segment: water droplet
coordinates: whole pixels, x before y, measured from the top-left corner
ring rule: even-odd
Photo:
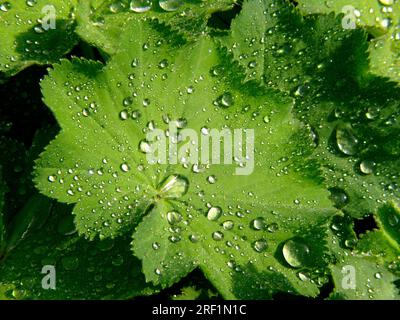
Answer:
[[[349,124],[345,124],[343,125],[339,125],[336,130],[336,135],[337,145],[340,151],[345,154],[348,155],[355,155],[357,152],[358,143],[358,139],[356,138],[350,125]]]
[[[347,205],[349,201],[349,200],[348,196],[345,191],[339,188],[332,188],[328,190],[332,193],[330,194],[330,198],[333,202],[336,208],[340,209]]]
[[[253,248],[255,251],[260,253],[266,250],[268,246],[267,243],[267,241],[263,239],[262,239],[255,241],[253,244]]]
[[[215,184],[216,182],[216,177],[213,175],[207,177],[207,181],[211,184]]]
[[[249,61],[248,67],[251,69],[253,69],[257,67],[257,62],[255,61],[251,61],[250,63]]]
[[[70,271],[72,271],[78,269],[79,265],[79,259],[76,257],[68,256],[70,257],[63,257],[61,260],[63,266],[65,270]]]
[[[109,9],[111,13],[117,13],[123,10],[124,8],[122,3],[118,1],[114,2],[109,5]]]
[[[131,105],[132,105],[133,101],[133,98],[131,97],[126,97],[125,99],[124,97],[123,104],[126,108],[127,107]]]
[[[227,108],[233,105],[234,103],[234,99],[231,93],[227,92],[220,97],[219,101],[221,106]]]
[[[182,0],[160,0],[159,3],[160,7],[166,11],[175,11],[179,9],[182,6],[183,2]]]
[[[181,220],[182,222],[182,216],[179,212],[173,211],[171,211],[167,213],[167,220],[169,224],[173,225],[179,223]]]
[[[307,245],[302,242],[302,240],[298,239],[291,239],[287,241],[286,242],[283,247],[282,251],[285,259],[288,264],[293,267],[296,268],[306,265],[309,260],[310,256],[310,251]]]
[[[226,220],[228,221],[224,221],[222,225],[225,231],[226,230],[232,230],[234,226],[234,222],[231,220]]]
[[[216,221],[217,220],[221,217],[222,213],[222,209],[219,207],[212,207],[208,210],[207,215],[208,220],[212,221]]]
[[[128,111],[126,110],[122,110],[119,115],[120,119],[123,120],[127,120],[129,117]]]
[[[381,279],[382,277],[382,273],[378,272],[374,274],[374,277],[377,279]]]
[[[130,169],[129,165],[125,163],[122,163],[120,167],[120,169],[124,172],[128,172]]]
[[[390,214],[388,217],[388,222],[390,226],[394,227],[398,225],[399,223],[399,218],[394,214]]]
[[[142,140],[139,144],[139,150],[143,153],[150,153],[152,152],[152,148],[150,143],[146,140]]]
[[[190,234],[189,239],[192,243],[194,243],[198,242],[199,238],[195,235],[191,235]]]
[[[9,12],[7,11],[11,9],[11,4],[9,2],[5,2],[0,5],[0,10],[4,12]]]
[[[309,275],[304,272],[300,272],[299,271],[298,276],[301,281],[308,281],[310,280]]]
[[[256,231],[263,230],[265,227],[265,222],[264,218],[260,217],[251,221],[250,226],[253,230],[258,230]]]
[[[119,255],[115,256],[112,260],[112,265],[117,266],[117,267],[120,266],[124,263],[124,259],[122,255]]]
[[[146,12],[147,11],[151,9],[152,0],[132,0],[130,3],[130,9],[135,12],[140,13]]]
[[[54,175],[50,175],[49,177],[48,175],[48,181],[52,183],[54,183],[56,181],[56,177]]]
[[[152,245],[152,248],[155,250],[157,250],[161,247],[159,243],[158,242],[154,242]]]
[[[186,194],[188,190],[189,186],[189,181],[184,177],[180,175],[171,175],[166,178],[161,184],[159,188],[159,196],[163,198],[170,199],[179,198]]]
[[[224,234],[222,232],[218,231],[214,232],[212,234],[212,239],[216,241],[220,241],[223,240],[224,236]]]
[[[267,231],[271,233],[273,233],[277,231],[278,229],[279,228],[277,223],[272,223],[267,226]]]
[[[393,5],[394,1],[395,0],[379,0],[379,4],[380,3],[383,5],[388,6]]]
[[[27,0],[26,3],[27,6],[32,7],[37,4],[37,0]]]
[[[376,164],[375,162],[369,160],[365,160],[360,163],[360,171],[365,174],[368,175],[368,174],[372,174],[374,170],[374,168]]]
[[[158,269],[154,269],[156,270],[154,271],[156,275],[161,275],[162,271],[161,273],[161,270],[157,268]]]
[[[163,69],[168,67],[169,63],[167,59],[164,59],[160,61],[159,66],[160,69]]]

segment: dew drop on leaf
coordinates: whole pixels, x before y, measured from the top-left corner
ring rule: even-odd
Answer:
[[[349,124],[345,124],[343,125],[339,125],[336,130],[336,140],[338,149],[343,153],[347,155],[355,155],[357,152],[358,143],[358,139],[356,138],[350,125]]]
[[[132,0],[130,3],[130,9],[135,12],[140,13],[146,12],[147,11],[151,9],[151,5],[152,1],[150,0]]]
[[[263,239],[262,239],[255,241],[253,244],[253,248],[256,252],[260,253],[266,250],[268,246],[267,243],[267,241]]]
[[[282,251],[284,257],[287,263],[291,266],[295,268],[301,267],[306,265],[309,260],[310,256],[310,251],[307,245],[303,243],[301,239],[291,239],[285,242]]]
[[[375,162],[369,160],[365,160],[360,163],[360,171],[364,174],[368,175],[373,173],[375,165],[376,165]]]
[[[189,187],[189,183],[188,179],[180,175],[171,175],[166,178],[161,184],[159,190],[159,196],[166,199],[175,199],[179,198],[183,196],[187,193]]]
[[[265,228],[265,222],[264,218],[260,217],[251,221],[250,225],[252,229],[257,231],[262,230]]]
[[[160,6],[163,10],[168,11],[175,11],[179,9],[182,6],[183,2],[182,0],[160,0],[159,3]]]
[[[211,221],[215,221],[219,219],[221,217],[222,213],[222,209],[219,207],[212,207],[208,210],[207,215],[207,219]]]
[[[173,225],[178,223],[182,220],[182,216],[179,212],[173,211],[171,211],[167,213],[167,220],[169,224]]]
[[[223,240],[224,236],[224,234],[222,232],[218,231],[214,232],[212,234],[212,239],[216,241],[220,241]]]

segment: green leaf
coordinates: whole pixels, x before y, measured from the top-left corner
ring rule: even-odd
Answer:
[[[279,0],[249,0],[244,2],[242,12],[233,20],[230,35],[223,39],[223,43],[233,57],[246,73],[246,81],[254,80],[267,86],[296,94],[301,94],[301,90],[310,79],[320,79],[319,85],[323,86],[329,79],[348,78],[362,78],[368,66],[366,53],[367,47],[365,34],[359,30],[354,31],[344,30],[340,25],[340,18],[332,15],[327,16],[317,15],[303,17],[295,7],[285,1]]]
[[[398,112],[397,107],[400,102],[399,90],[395,85],[382,78],[374,77],[368,74],[367,42],[365,33],[361,30],[345,30],[342,26],[342,18],[331,15],[314,15],[302,17],[293,6],[282,1],[262,0],[246,1],[241,14],[233,21],[231,35],[224,39],[224,44],[228,47],[228,51],[246,72],[246,80],[256,80],[266,86],[272,86],[290,94],[296,99],[295,109],[297,116],[311,128],[316,146],[313,156],[320,165],[320,175],[324,177],[324,183],[332,192],[332,199],[336,206],[356,217],[375,211],[383,203],[399,196],[397,171],[398,163],[398,147],[397,140],[390,138],[398,134],[399,128],[397,124]],[[255,23],[253,12],[258,12],[256,19]]]
[[[330,296],[330,299],[338,300],[340,299],[363,300],[398,300],[400,297],[400,292],[396,285],[400,276],[400,270],[398,256],[400,252],[398,244],[390,237],[384,229],[382,224],[378,222],[379,228],[360,235],[358,240],[353,230],[354,226],[349,215],[338,216],[333,218],[327,242],[335,257],[331,262],[331,268],[334,285],[334,290]],[[394,209],[389,205],[384,205],[379,209],[380,215],[387,212],[390,217],[390,211]]]
[[[386,0],[355,0],[351,1],[343,0],[327,1],[323,2],[318,0],[299,0],[299,7],[301,11],[307,14],[314,13],[328,13],[333,11],[337,14],[344,13],[343,19],[351,19],[359,26],[364,27],[368,32],[374,36],[370,43],[369,49],[370,55],[372,72],[383,77],[388,77],[395,81],[400,81],[400,64],[399,60],[400,48],[399,44],[400,40],[400,3],[396,1]]]
[[[380,227],[390,243],[396,248],[400,251],[400,228],[399,230],[400,222],[400,210],[398,205],[392,203],[381,207],[377,213],[377,217]]]
[[[69,207],[64,205],[55,205],[50,218],[44,225],[38,226],[12,251],[0,265],[0,288],[7,287],[5,294],[8,299],[83,299],[87,300],[96,299],[130,299],[139,295],[147,295],[155,292],[156,288],[147,286],[140,271],[140,262],[130,255],[129,243],[126,238],[104,241],[88,242],[77,235],[73,222],[73,218]],[[44,266],[55,266],[55,289],[44,289],[41,282],[48,272],[41,272]]]
[[[3,1],[0,5],[0,37],[2,40],[2,44],[0,48],[0,72],[2,72],[7,76],[11,76],[17,73],[21,70],[33,64],[49,64],[57,61],[74,46],[76,42],[76,38],[74,34],[74,14],[73,9],[76,4],[76,0],[61,1],[61,0],[54,1],[50,4],[45,0],[31,0],[29,1]],[[44,29],[48,27],[49,17],[55,11],[55,28],[51,27],[46,30]],[[43,21],[43,25],[37,21],[39,20]]]
[[[75,203],[74,212],[78,231],[88,237],[114,237],[137,228],[133,235],[133,251],[142,261],[146,280],[165,287],[172,285],[198,266],[224,297],[267,299],[279,292],[316,296],[319,291],[315,281],[302,281],[298,274],[303,268],[314,275],[327,267],[328,254],[324,242],[324,232],[328,221],[335,212],[317,174],[310,174],[307,161],[301,159],[311,153],[313,144],[306,129],[292,115],[293,100],[270,90],[241,84],[237,70],[224,58],[210,39],[206,37],[177,49],[145,22],[129,17],[121,34],[119,50],[106,66],[83,60],[64,61],[55,67],[42,83],[45,102],[54,113],[62,130],[38,160],[35,181],[42,193],[67,203]],[[207,128],[220,130],[224,128],[255,130],[255,152],[254,173],[241,156],[231,164],[207,166],[198,171],[193,164],[149,164],[143,151],[145,135],[154,127],[166,131],[173,120],[195,131],[199,137],[207,135]],[[250,175],[236,175],[241,162],[248,167]],[[210,217],[221,212],[221,217],[215,221]]]
[[[99,48],[107,54],[112,54],[116,52],[117,47],[120,43],[121,30],[125,29],[127,22],[131,18],[139,20],[156,20],[165,25],[165,28],[184,35],[187,39],[194,39],[208,30],[207,23],[212,14],[216,12],[230,9],[236,1],[230,0],[178,0],[156,1],[152,1],[152,5],[146,4],[146,1],[125,1],[103,0],[93,0],[89,1],[80,1],[77,12],[77,16],[78,23],[77,32],[82,39]]]
[[[342,262],[336,265],[332,266],[332,274],[335,286],[334,292],[330,298],[334,300],[344,299],[351,300],[398,300],[400,297],[399,291],[393,282],[398,279],[383,266],[378,258],[365,255],[353,254],[344,258]],[[355,273],[355,287],[347,287],[347,277],[349,274],[348,268],[354,268]]]
[[[6,190],[6,186],[3,179],[2,178],[2,169],[0,166],[0,257],[2,256],[4,251],[5,245],[5,240],[6,232],[4,223],[3,210],[4,205],[5,201],[4,197]]]

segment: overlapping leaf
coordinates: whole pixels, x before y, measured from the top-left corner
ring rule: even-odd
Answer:
[[[381,76],[385,77],[389,77],[393,80],[400,81],[400,49],[399,45],[400,37],[400,2],[391,0],[354,0],[350,1],[346,0],[330,1],[308,0],[299,0],[299,9],[306,14],[315,13],[328,13],[333,11],[337,14],[344,13],[343,20],[344,26],[351,27],[360,26],[365,27],[368,32],[374,36],[369,47],[372,71]],[[350,25],[354,22],[354,26]]]
[[[318,174],[302,174],[300,167],[307,173],[313,164],[300,159],[307,156],[312,144],[307,129],[291,116],[292,100],[265,89],[242,85],[210,39],[206,38],[178,50],[168,44],[168,38],[152,29],[149,24],[131,17],[119,41],[118,52],[106,66],[82,60],[64,61],[52,71],[42,84],[46,104],[51,108],[62,128],[61,133],[48,147],[37,163],[37,185],[42,192],[63,202],[76,204],[74,210],[78,231],[89,237],[112,237],[130,231],[141,221],[134,232],[133,251],[143,262],[143,270],[147,280],[165,287],[171,285],[198,266],[226,298],[269,298],[281,291],[312,296],[318,295],[318,285],[314,280],[304,281],[298,276],[299,269],[307,269],[314,275],[323,272],[328,259],[323,238],[325,225],[334,212],[325,190],[319,186]],[[193,166],[191,162],[179,163],[189,156],[183,153],[178,164],[149,164],[144,153],[147,148],[146,133],[159,129],[166,131],[171,123],[194,130],[200,137],[209,136],[211,129],[246,129],[255,133],[255,153],[254,172],[248,167],[250,175],[235,175],[236,170],[250,165],[251,157],[246,160],[240,156],[228,165]],[[285,260],[282,247],[289,240],[285,253],[292,266]],[[297,264],[290,260],[290,254],[297,255]]]
[[[156,289],[146,285],[143,276],[140,271],[140,262],[130,254],[129,240],[125,238],[107,241],[88,242],[77,235],[69,207],[64,205],[57,205],[52,208],[51,217],[43,224],[35,228],[14,250],[10,252],[0,266],[0,289],[7,299],[129,299],[139,295],[144,295],[154,293]],[[44,266],[51,266],[55,268],[54,283],[55,288],[47,288],[48,279],[44,279],[47,274],[47,269],[42,273]]]
[[[163,24],[163,27],[182,34],[187,38],[194,39],[199,35],[207,31],[207,26],[208,20],[214,12],[231,9],[235,2],[232,0],[220,0],[216,1],[206,0],[198,0],[194,1],[182,0],[174,0],[158,1],[159,0],[140,1],[90,0],[92,1],[81,1],[78,10],[78,25],[77,32],[81,38],[101,49],[106,53],[111,54],[115,53],[116,47],[119,42],[121,31],[125,29],[128,18],[156,20]]]
[[[380,204],[394,197],[398,197],[398,176],[396,172],[399,161],[395,136],[398,135],[397,120],[398,116],[399,92],[395,85],[382,78],[375,78],[368,75],[367,43],[365,34],[360,30],[347,30],[342,27],[341,17],[314,15],[302,17],[296,9],[283,1],[263,0],[245,1],[242,13],[233,21],[231,35],[223,41],[228,47],[228,51],[247,73],[247,80],[255,79],[267,86],[272,86],[289,93],[296,99],[295,110],[301,120],[310,125],[315,134],[314,139],[318,146],[314,154],[321,164],[327,187],[332,190],[332,197],[338,207],[343,208],[354,216],[360,216],[376,210]],[[254,21],[253,12],[260,12]]]
[[[55,62],[72,48],[76,41],[76,38],[73,32],[74,26],[74,16],[73,9],[78,0],[59,1],[59,0],[50,2],[45,0],[28,0],[26,1],[2,1],[0,4],[0,37],[1,41],[0,54],[0,72],[3,72],[6,76],[10,76],[33,64],[47,64]],[[54,19],[55,24],[50,25],[51,19]]]

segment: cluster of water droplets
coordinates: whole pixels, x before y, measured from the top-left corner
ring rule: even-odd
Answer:
[[[184,0],[153,0],[131,0],[129,4],[129,10],[138,13],[143,13],[149,11],[153,6],[158,5],[162,9],[168,12],[176,11],[181,8],[184,3]],[[119,1],[115,1],[109,5],[109,10],[113,13],[117,13],[125,9],[126,6],[124,2]]]

